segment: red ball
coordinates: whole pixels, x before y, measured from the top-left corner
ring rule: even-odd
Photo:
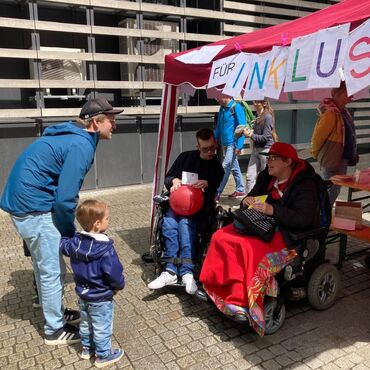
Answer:
[[[171,192],[169,201],[171,209],[178,215],[183,216],[190,216],[194,214],[199,211],[203,204],[204,199],[203,197],[203,193],[201,189],[195,188],[189,185],[182,185],[176,191]]]

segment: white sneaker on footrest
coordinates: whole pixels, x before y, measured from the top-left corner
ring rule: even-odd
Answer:
[[[167,271],[163,271],[159,277],[158,277],[153,281],[148,284],[148,288],[151,289],[156,290],[154,289],[159,289],[167,285],[172,285],[177,283],[177,275],[172,274]]]

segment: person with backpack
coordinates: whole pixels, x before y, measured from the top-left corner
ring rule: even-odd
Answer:
[[[254,121],[253,128],[247,127],[244,129],[243,134],[245,137],[250,138],[251,154],[248,166],[246,178],[246,188],[248,194],[254,186],[259,173],[266,168],[266,156],[261,153],[267,153],[275,141],[278,141],[274,126],[274,112],[268,100],[255,100],[253,103],[258,117]]]
[[[228,196],[231,198],[241,198],[245,196],[245,188],[238,160],[238,155],[240,155],[244,142],[244,137],[234,138],[234,132],[238,125],[246,126],[246,117],[245,112],[241,104],[235,102],[230,96],[223,95],[218,100],[220,107],[218,115],[217,125],[215,131],[215,139],[220,140],[224,150],[224,159],[222,164],[225,173],[222,181],[217,190],[215,200],[218,201],[226,185],[230,175],[232,173],[235,183],[236,188],[234,192]]]

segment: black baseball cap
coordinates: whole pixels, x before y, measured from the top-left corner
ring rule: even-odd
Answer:
[[[98,97],[90,100],[85,103],[82,108],[79,117],[82,119],[87,119],[95,116],[101,114],[118,114],[123,112],[123,109],[114,109],[111,105],[107,100],[106,98],[102,97]]]

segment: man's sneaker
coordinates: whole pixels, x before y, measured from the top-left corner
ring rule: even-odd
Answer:
[[[95,363],[94,363],[96,367],[100,368],[111,365],[112,364],[118,361],[123,357],[124,353],[125,352],[121,349],[113,349],[111,353],[111,354],[106,357],[102,358],[98,357],[95,361]]]
[[[64,317],[65,321],[69,324],[75,324],[80,322],[80,320],[81,320],[79,311],[66,308],[64,312]]]
[[[72,344],[80,342],[80,336],[78,330],[78,329],[71,325],[67,324],[65,324],[65,326],[56,331],[54,334],[49,335],[45,335],[45,344],[49,345],[53,345]]]
[[[172,285],[177,283],[177,275],[169,273],[168,271],[163,271],[160,276],[153,281],[148,284],[148,288],[151,289],[156,290],[154,289],[159,289],[167,285]]]
[[[83,346],[81,353],[80,351],[79,356],[82,360],[83,359],[87,360],[95,356],[95,350],[92,350],[88,348],[84,347]]]
[[[185,289],[188,294],[193,295],[195,294],[198,289],[197,285],[194,278],[192,274],[184,274],[182,278],[182,282],[185,286]]]
[[[242,198],[246,196],[247,195],[243,192],[239,192],[235,191],[233,193],[228,195],[229,198]]]
[[[34,293],[32,296],[32,306],[35,308],[40,308],[41,306],[40,302],[39,301],[39,297],[37,293]]]

